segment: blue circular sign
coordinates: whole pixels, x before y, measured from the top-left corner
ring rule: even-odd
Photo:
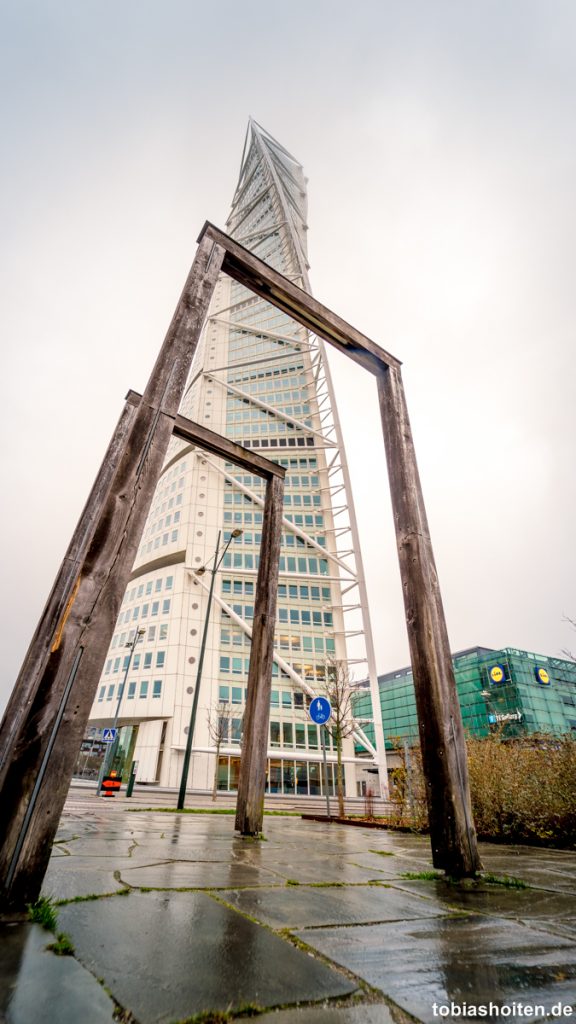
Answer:
[[[315,697],[310,704],[309,710],[310,718],[317,724],[324,724],[330,719],[332,711],[330,703],[328,699],[324,697]]]

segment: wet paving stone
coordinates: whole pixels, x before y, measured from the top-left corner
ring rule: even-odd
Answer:
[[[102,978],[120,1004],[131,1009],[139,1024],[166,1024],[209,1009],[230,1010],[251,1002],[264,1007],[336,997],[354,992],[355,986],[343,976],[273,934],[202,893],[141,893],[88,904],[72,904],[60,910],[60,925],[72,937],[79,959],[95,975]]]
[[[519,1005],[541,1006],[548,1013],[555,1004],[571,1005],[576,992],[576,947],[567,940],[505,920],[471,915],[380,925],[303,930],[296,934],[308,944],[378,988],[410,1014],[425,1022],[439,1022],[440,1016],[433,1007],[455,1005],[461,1009],[448,1015],[451,1019],[462,1016],[462,1006]],[[523,1014],[511,1013],[506,1020],[518,1020]]]
[[[121,867],[120,872],[121,881],[132,887],[141,887],[175,889],[180,888],[233,888],[237,886],[251,886],[274,883],[272,872],[264,872],[252,866],[243,864],[207,860],[203,862],[197,861],[162,861],[161,863],[139,866]]]
[[[12,924],[0,923],[0,943],[2,950],[0,961],[0,1020],[9,1024],[69,1024],[113,1024],[115,1005],[93,976],[72,957],[56,955],[45,948],[54,938],[53,934],[35,925],[26,923]]]
[[[318,888],[303,886],[291,887],[283,889],[270,889],[262,888],[221,893],[222,898],[243,912],[275,928],[300,928],[312,926],[346,924],[413,919],[446,914],[445,908],[433,906],[428,900],[376,886],[357,886]]]
[[[117,879],[114,873],[118,861],[99,862],[94,858],[90,858],[88,864],[78,857],[52,857],[42,885],[42,895],[51,897],[55,900],[67,899],[94,894],[101,895],[115,892],[123,886]]]
[[[311,854],[307,857],[303,850],[300,855],[288,860],[284,855],[279,858],[269,856],[266,850],[266,856],[262,856],[261,865],[266,867],[280,879],[286,881],[290,879],[295,880],[302,884],[330,882],[334,883],[361,884],[373,881],[379,881],[385,877],[380,868],[364,868],[337,857],[330,859]]]
[[[520,878],[535,887],[576,895],[576,853],[572,851],[541,849],[530,847],[501,847],[494,844],[482,844],[482,859],[486,870],[499,875],[505,874]]]
[[[394,880],[390,884],[395,888],[418,895],[429,900],[439,912],[446,912],[451,908],[470,913],[480,913],[498,917],[514,918],[534,927],[540,927],[557,934],[576,937],[576,897],[569,894],[535,889],[512,889],[488,884],[469,887],[453,886],[441,881]]]

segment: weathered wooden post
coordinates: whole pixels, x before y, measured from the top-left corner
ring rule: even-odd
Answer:
[[[99,478],[108,481],[97,511],[84,512],[90,535],[87,543],[80,545],[74,579],[65,565],[61,571],[62,597],[53,596],[50,616],[44,615],[27,658],[35,679],[20,679],[25,713],[17,713],[20,697],[16,693],[6,725],[7,742],[2,761],[5,766],[0,788],[0,906],[20,909],[38,897],[78,752],[117,615],[167,449],[197,343],[225,252],[208,237],[199,247],[180,300],[145,391],[127,431],[121,436],[114,472],[102,468]],[[58,620],[53,614],[56,607],[61,611]],[[64,593],[68,597],[62,611]]]
[[[262,831],[266,773],[271,689],[271,677],[278,582],[278,574],[282,523],[284,479],[274,475],[267,482],[259,565],[257,582],[242,745],[242,752],[236,812],[235,827],[241,834],[250,836],[257,835]]]
[[[465,741],[443,608],[417,466],[401,375],[399,367],[389,366],[377,373],[378,389],[411,656],[428,804],[433,861],[434,865],[457,877],[473,876],[481,867],[472,816],[468,779]]]

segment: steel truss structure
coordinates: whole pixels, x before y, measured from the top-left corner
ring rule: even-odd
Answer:
[[[322,578],[332,586],[335,611],[340,621],[334,631],[338,645],[338,660],[347,662],[351,679],[356,671],[363,678],[368,676],[372,701],[373,743],[358,722],[354,727],[353,740],[365,751],[365,764],[375,763],[382,798],[389,796],[385,748],[373,639],[359,534],[346,455],[324,340],[313,331],[297,326],[288,318],[273,328],[267,326],[272,307],[260,297],[239,288],[230,305],[209,311],[208,323],[223,329],[238,347],[237,358],[217,367],[206,367],[205,354],[199,351],[197,363],[204,359],[204,364],[193,377],[189,390],[197,386],[199,378],[219,389],[223,395],[286,425],[286,429],[314,440],[310,451],[324,461],[326,483],[320,490],[323,511],[329,505],[332,524],[323,530],[324,547],[320,545],[311,529],[300,528],[284,514],[283,529],[330,563],[328,573]],[[229,235],[311,295],[306,242],[306,182],[301,165],[268,133],[251,118],[248,128],[240,172],[227,228]],[[285,412],[279,402],[266,401],[232,380],[244,366],[278,365],[294,359],[295,353],[303,360],[306,381],[302,389],[302,400],[312,413],[308,419]],[[276,648],[274,659],[284,675],[309,697],[317,692]],[[258,493],[212,460],[208,465],[256,506],[262,503]],[[249,637],[251,633],[250,623],[217,595],[216,600],[228,617]],[[250,347],[265,339],[273,350],[256,360]],[[272,456],[293,452],[276,450]],[[243,444],[253,443],[244,437]]]

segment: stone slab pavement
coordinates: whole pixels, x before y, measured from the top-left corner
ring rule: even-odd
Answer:
[[[57,931],[69,936],[74,955],[60,956],[47,948],[55,937],[36,924],[22,921],[0,921],[0,1020],[6,1024],[168,1024],[196,1021],[213,1024],[256,1016],[265,1024],[400,1024],[480,1017],[492,1020],[576,1020],[576,856],[575,852],[480,844],[485,871],[525,881],[527,889],[482,882],[455,886],[443,880],[405,877],[431,871],[429,841],[424,837],[300,819],[294,816],[265,816],[263,841],[242,839],[234,833],[234,815],[147,810],[124,799],[103,800],[87,790],[70,792],[42,891],[57,904]]]

